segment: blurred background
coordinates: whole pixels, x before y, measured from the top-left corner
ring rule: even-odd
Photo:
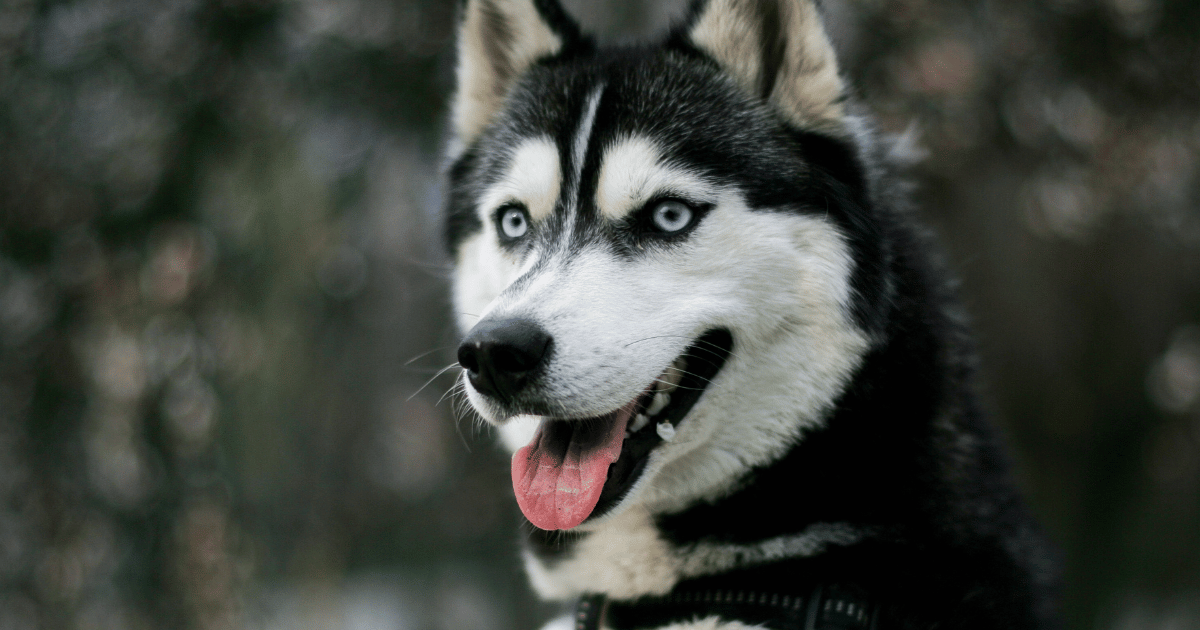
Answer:
[[[0,5],[0,630],[71,629],[529,629],[553,610],[533,602],[517,562],[516,517],[505,457],[445,400],[454,348],[440,235],[439,152],[452,76],[454,3],[444,0],[1,0]],[[916,134],[925,157],[912,171],[920,201],[960,275],[982,347],[989,396],[1012,450],[1024,492],[1067,558],[1066,616],[1071,630],[1200,629],[1200,4],[1194,0],[826,0],[830,29],[855,89],[889,132]],[[567,2],[587,27],[614,41],[646,36],[678,17],[684,2]]]

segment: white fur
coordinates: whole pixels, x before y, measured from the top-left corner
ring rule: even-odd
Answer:
[[[506,203],[519,202],[527,208],[533,222],[542,221],[552,213],[561,191],[562,177],[557,146],[550,138],[542,137],[524,140],[515,151],[508,171],[500,181],[488,188],[482,196],[479,208],[481,219],[486,223],[491,221],[491,213]]]
[[[642,136],[631,136],[617,142],[605,152],[600,171],[596,197],[596,204],[602,215],[613,220],[619,220],[629,213],[639,208],[657,194],[664,192],[678,193],[688,191],[708,198],[714,195],[713,187],[698,175],[687,170],[665,164],[662,159],[661,150],[654,141]]]
[[[864,533],[846,524],[819,523],[810,526],[798,534],[782,536],[747,545],[699,543],[679,551],[680,561],[679,569],[682,577],[692,577],[714,573],[737,567],[753,566],[787,558],[812,557],[832,544],[849,545],[862,539]]]
[[[510,419],[499,427],[499,434],[503,445],[511,452],[515,453],[518,449],[531,442],[542,419],[541,417],[532,415],[519,415]]]
[[[648,511],[640,507],[633,507],[609,519],[611,526],[598,529],[577,542],[570,559],[547,566],[530,553],[525,554],[525,565],[535,591],[546,599],[568,599],[584,592],[602,592],[615,599],[631,599],[641,595],[662,595],[669,591],[680,578],[680,561],[672,547],[660,538]]]
[[[847,545],[861,540],[866,533],[842,523],[817,523],[796,534],[777,537],[751,544],[730,544],[704,543],[675,547],[661,539],[648,511],[640,506],[635,506],[590,531],[590,535],[576,543],[569,557],[550,564],[541,563],[532,553],[525,554],[525,565],[535,591],[545,599],[566,600],[586,592],[603,592],[613,599],[630,599],[644,595],[660,595],[669,591],[679,580],[719,572],[737,567],[749,567],[781,559],[815,556],[830,545]]]
[[[520,269],[519,262],[504,255],[495,242],[497,237],[494,227],[489,221],[484,221],[484,227],[480,232],[469,237],[461,244],[457,256],[453,287],[453,297],[456,308],[455,315],[459,328],[465,332],[481,319],[488,304],[516,278]]]

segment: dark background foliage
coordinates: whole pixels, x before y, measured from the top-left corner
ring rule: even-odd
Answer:
[[[444,394],[452,376],[435,374],[453,360],[444,256],[438,244],[439,146],[452,74],[453,2],[432,0],[6,0],[0,4],[0,629],[339,628],[529,628],[548,610],[533,603],[516,560],[515,515],[505,462],[468,421],[456,422]],[[1026,495],[1067,557],[1066,615],[1073,630],[1200,628],[1200,4],[1192,0],[844,0],[826,3],[832,31],[855,89],[891,133],[913,133],[925,155],[912,171],[924,214],[942,237],[980,335],[991,402],[1008,437]],[[568,2],[589,27],[615,39],[647,34],[678,15],[682,2],[594,3]]]

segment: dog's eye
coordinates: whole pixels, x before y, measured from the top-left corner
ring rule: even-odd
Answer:
[[[657,204],[651,211],[651,220],[655,228],[664,233],[676,233],[690,226],[696,213],[687,205],[677,200],[666,200]]]
[[[523,208],[516,206],[508,206],[501,209],[498,213],[498,221],[501,233],[508,239],[516,239],[525,235],[529,228],[527,216]]]

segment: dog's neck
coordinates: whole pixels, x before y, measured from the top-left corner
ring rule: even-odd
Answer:
[[[663,595],[671,591],[680,581],[753,567],[788,559],[811,557],[823,551],[828,545],[844,545],[856,542],[869,533],[844,524],[822,523],[812,525],[798,533],[745,544],[699,542],[677,545],[663,538],[653,518],[643,507],[633,506],[581,536],[562,537],[548,545],[546,554],[533,549],[526,550],[525,564],[534,588],[543,598],[555,600],[571,599],[586,593],[605,595],[612,599],[621,600]]]
[[[579,537],[566,537],[554,543],[557,548],[547,555],[527,549],[525,557],[526,568],[534,588],[543,598],[557,600],[571,599],[585,593],[604,594],[614,598],[627,599],[645,595],[664,595],[678,582],[682,574],[681,561],[676,549],[661,537],[649,513],[638,506],[632,506]]]

